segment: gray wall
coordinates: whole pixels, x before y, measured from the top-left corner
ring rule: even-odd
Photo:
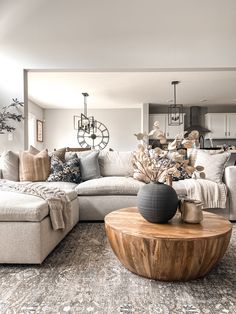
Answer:
[[[28,143],[30,144],[34,144],[32,145],[38,149],[38,150],[42,150],[43,149],[45,145],[45,141],[43,142],[37,142],[36,133],[36,120],[39,120],[44,121],[44,109],[39,106],[35,103],[31,101],[29,101],[28,104],[28,112],[35,116],[33,129],[30,128],[30,124],[28,127],[29,136],[28,136],[30,139],[30,135],[33,135],[34,139],[34,143]],[[43,134],[43,139],[45,136],[45,134]],[[44,127],[43,130],[44,132]]]
[[[105,124],[109,131],[110,135],[110,140],[106,148],[110,148],[121,151],[134,150],[138,144],[134,134],[140,131],[141,125],[141,109],[134,108],[136,109],[92,109],[87,112],[89,116],[93,115],[95,119]],[[70,109],[45,109],[45,141],[44,145],[51,151],[55,148],[67,147],[79,147],[77,140],[77,132],[73,126],[73,115],[80,115],[81,111]]]

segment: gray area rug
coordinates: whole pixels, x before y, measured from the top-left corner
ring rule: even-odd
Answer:
[[[14,314],[31,313],[125,313],[176,314],[182,313],[191,314],[204,313],[215,314],[236,313],[236,224],[234,228],[230,246],[221,263],[205,278],[183,283],[161,282],[146,279],[132,273],[125,269],[116,258],[110,248],[105,235],[103,223],[83,223],[76,226],[72,231],[59,245],[43,264],[38,266],[28,266],[0,265],[0,313]]]

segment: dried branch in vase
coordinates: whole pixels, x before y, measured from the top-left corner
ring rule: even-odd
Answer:
[[[145,133],[147,132],[135,134],[136,138],[141,142],[138,146],[138,150],[134,152],[132,161],[134,170],[134,178],[147,183],[152,182],[166,182],[171,175],[171,181],[174,180],[190,178],[194,172],[199,172],[201,178],[205,177],[203,172],[204,168],[200,166],[194,167],[189,164],[189,161],[186,156],[186,149],[191,148],[199,137],[198,131],[192,131],[185,139],[183,134],[177,135],[173,142],[169,143],[166,151],[158,147],[153,149],[149,143],[149,137],[151,136],[161,144],[167,144],[167,140],[163,131],[160,130],[158,121],[155,121],[152,132],[151,130],[149,134]]]

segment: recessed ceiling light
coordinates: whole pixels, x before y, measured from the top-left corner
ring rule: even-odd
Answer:
[[[209,100],[206,99],[201,99],[200,102],[205,102]]]

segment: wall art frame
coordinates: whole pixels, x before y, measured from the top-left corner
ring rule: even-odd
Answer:
[[[43,142],[43,121],[37,119],[36,122],[36,136],[37,142]]]

